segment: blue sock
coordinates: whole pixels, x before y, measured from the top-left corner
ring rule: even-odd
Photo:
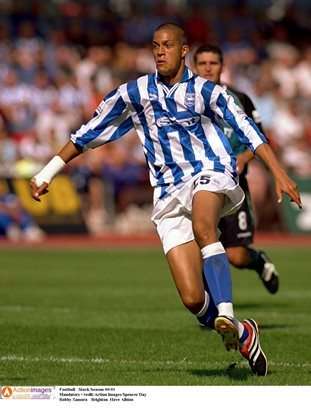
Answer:
[[[214,321],[215,319],[218,315],[218,311],[212,299],[207,291],[205,291],[205,299],[204,304],[201,310],[196,315],[198,320],[202,326],[207,327],[211,329],[214,329]]]
[[[213,300],[216,306],[222,303],[232,303],[232,286],[230,268],[228,259],[222,244],[219,242],[208,245],[201,249],[203,260],[203,265],[204,275],[210,291]]]

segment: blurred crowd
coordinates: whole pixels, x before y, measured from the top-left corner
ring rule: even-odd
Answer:
[[[112,1],[10,1],[0,1],[0,177],[31,177],[67,141],[71,133],[92,116],[98,104],[107,93],[122,83],[154,70],[150,42],[154,28],[163,22],[174,21],[185,27],[192,49],[205,42],[220,45],[225,55],[225,67],[223,81],[250,95],[254,102],[262,119],[264,128],[278,156],[290,172],[301,177],[311,177],[311,59],[310,4],[306,2],[272,2],[238,1],[189,1],[185,0],[143,1],[116,0]],[[75,161],[68,171],[82,197],[85,216],[90,232],[101,233],[114,223],[121,231],[131,230],[124,221],[114,216],[128,213],[127,221],[132,217],[134,226],[150,228],[147,209],[152,197],[143,154],[133,131],[120,142],[112,144],[86,154]],[[255,163],[250,169],[250,178],[256,179],[253,194],[259,208],[269,184],[265,169]],[[147,222],[137,224],[138,207],[147,217],[139,219]],[[191,67],[191,52],[187,62]]]

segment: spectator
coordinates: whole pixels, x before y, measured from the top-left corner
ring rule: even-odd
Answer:
[[[154,27],[164,21],[184,21],[189,36],[193,43],[212,39],[226,49],[223,81],[239,88],[253,97],[271,142],[293,173],[311,176],[307,163],[311,141],[310,109],[311,59],[311,49],[307,42],[308,36],[309,8],[292,4],[288,10],[284,9],[284,18],[277,22],[265,18],[265,14],[273,18],[264,3],[241,2],[232,8],[232,2],[223,2],[221,9],[213,2],[207,6],[206,2],[198,1],[196,5],[188,0],[160,2],[152,1],[136,2],[132,9],[130,1],[110,2],[101,6],[94,0],[82,3],[75,1],[58,4],[51,2],[48,7],[33,8],[35,2],[31,0],[26,4],[10,1],[8,7],[1,7],[0,39],[0,142],[0,171],[8,175],[23,174],[60,146],[70,131],[89,118],[102,97],[120,84],[140,75],[153,71],[154,65],[150,49],[146,44]],[[120,152],[118,147],[103,153],[99,159],[103,167],[89,163],[88,159],[83,159],[79,166],[86,185],[82,189],[85,203],[85,215],[94,213],[103,195],[106,203],[110,186],[114,188],[117,210],[122,211],[133,201],[144,202],[136,193],[146,194],[143,190],[136,190],[135,185],[144,186],[141,158],[136,157],[134,144],[128,148],[133,155],[130,161],[127,152]],[[112,175],[118,174],[120,170],[128,177],[133,177],[130,187],[111,177],[111,181],[102,182],[102,167],[109,168]],[[254,174],[258,173],[266,185],[263,192],[270,192],[264,171],[254,170]],[[103,220],[102,229],[108,228],[104,216],[89,219]],[[293,166],[296,158],[300,158],[299,167]],[[117,161],[115,169],[111,163],[112,157]]]
[[[16,195],[8,193],[4,193],[1,189],[1,184],[0,187],[0,237],[3,236],[14,242],[20,241],[33,242],[38,242],[44,237],[44,233],[37,225],[32,218],[22,207]]]
[[[10,138],[8,134],[2,117],[0,115],[0,177],[9,177],[14,176],[15,164],[17,160],[18,156],[16,143]]]

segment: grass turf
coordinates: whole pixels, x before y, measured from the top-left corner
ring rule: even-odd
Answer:
[[[161,251],[155,250],[119,250],[107,251],[73,250],[66,251],[18,250],[0,250],[0,281],[0,385],[311,385],[311,350],[309,341],[311,337],[311,302],[310,251],[306,248],[271,248],[269,253],[281,272],[281,291],[275,296],[270,296],[252,271],[233,271],[235,307],[238,318],[253,317],[261,324],[261,342],[270,361],[270,370],[267,378],[259,378],[252,375],[246,362],[235,352],[226,352],[217,334],[199,328],[194,317],[182,307]]]

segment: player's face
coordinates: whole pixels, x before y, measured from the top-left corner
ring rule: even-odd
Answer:
[[[214,82],[219,84],[222,70],[222,66],[219,55],[215,53],[211,52],[203,52],[199,54],[198,53],[195,65],[195,69],[198,75],[206,79]]]
[[[153,53],[158,73],[164,77],[172,77],[176,76],[182,65],[183,59],[188,51],[188,47],[182,44],[182,39],[180,34],[177,30],[167,29],[161,29],[155,32],[154,35],[152,44],[153,46]]]

